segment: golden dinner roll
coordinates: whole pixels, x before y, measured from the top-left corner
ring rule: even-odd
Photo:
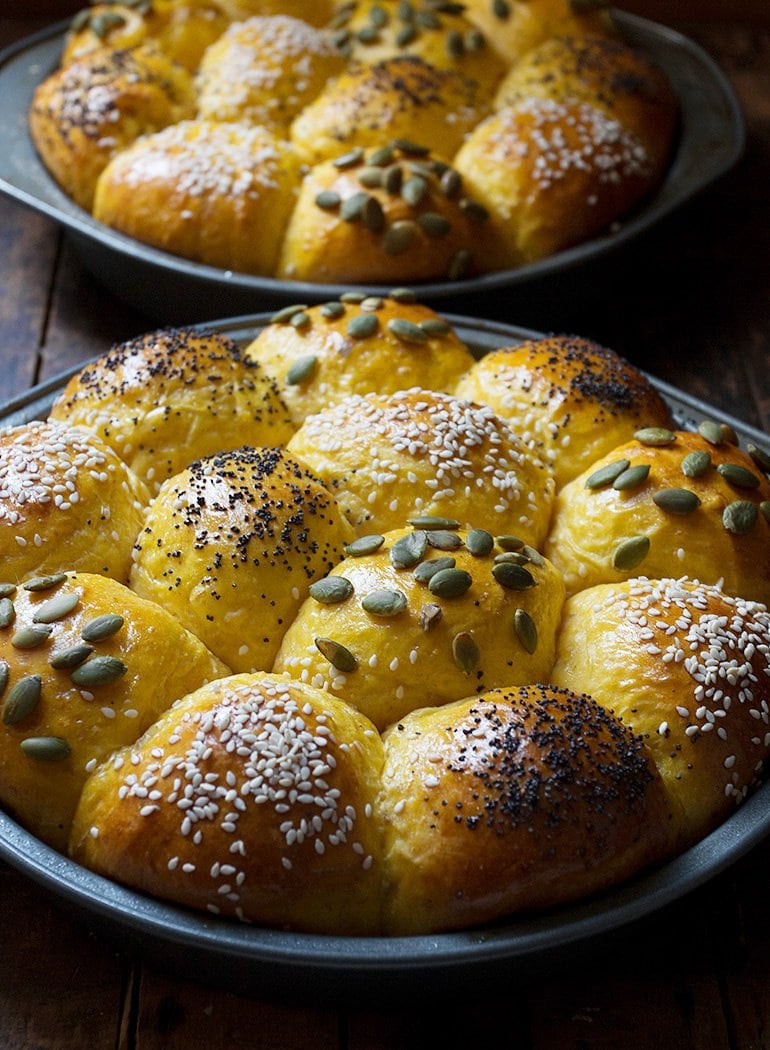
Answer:
[[[448,323],[430,308],[412,301],[410,294],[396,290],[396,297],[355,296],[310,307],[289,307],[279,312],[244,351],[246,359],[255,361],[278,387],[295,424],[353,394],[365,394],[375,389],[384,394],[419,385],[450,392],[459,376],[473,364],[473,356]]]
[[[263,925],[347,935],[373,933],[379,929],[382,883],[381,827],[374,808],[382,763],[382,742],[368,720],[334,698],[308,686],[269,675],[239,675],[213,682],[179,701],[135,744],[105,762],[86,783],[72,834],[71,853],[78,862],[130,886],[194,908]]]
[[[708,584],[721,583],[727,593],[766,603],[770,602],[770,520],[763,511],[770,499],[770,483],[746,453],[730,443],[712,444],[697,432],[638,431],[638,438],[617,447],[561,489],[556,498],[553,521],[545,551],[564,576],[569,594],[597,584],[617,582],[641,574],[653,578],[687,575]]]
[[[764,605],[726,595],[717,588],[684,577],[678,580],[639,578],[589,589],[567,601],[553,678],[557,684],[569,682],[590,692],[599,703],[611,710],[645,740],[666,785],[681,849],[695,843],[730,815],[757,781],[770,751],[770,718],[767,700],[770,669],[770,616]]]
[[[283,135],[294,116],[320,92],[330,78],[342,72],[347,61],[328,33],[288,14],[252,18],[232,24],[206,51],[197,73],[198,116],[218,121],[236,121],[263,126]]]
[[[29,130],[35,147],[46,167],[64,191],[86,210],[91,210],[97,179],[110,160],[138,138],[191,116],[194,111],[194,91],[189,73],[150,44],[128,50],[99,50],[90,52],[44,79],[35,90],[29,113]]]
[[[299,197],[288,223],[278,262],[278,276],[286,279],[325,282],[374,283],[431,280],[455,280],[485,268],[484,234],[488,217],[486,210],[465,193],[459,173],[435,154],[410,142],[365,150],[359,147],[336,159],[315,164],[303,179]]]
[[[554,487],[552,475],[519,440],[511,428],[488,408],[436,391],[413,388],[389,394],[352,395],[328,409],[306,418],[286,447],[310,467],[337,496],[340,507],[358,532],[397,528],[414,515],[436,515],[456,518],[462,527],[472,527],[479,522],[495,533],[514,533],[536,548],[544,541],[550,519]]]
[[[332,18],[335,8],[335,0],[217,0],[220,5],[232,21],[242,21],[253,16],[285,14],[297,18],[316,26],[323,26]]]
[[[559,100],[530,96],[487,117],[470,132],[452,161],[464,179],[468,192],[491,212],[488,227],[490,267],[503,269],[531,263],[598,235],[640,203],[660,182],[663,167],[645,146],[639,136],[594,106],[569,98]]]
[[[146,135],[115,156],[98,178],[92,215],[99,221],[146,244],[206,264],[254,274],[272,274],[282,235],[294,202],[299,181],[298,162],[289,146],[261,127],[190,119],[174,124],[153,135]]]
[[[612,350],[593,341],[573,335],[551,335],[491,351],[478,360],[458,382],[455,395],[488,405],[511,425],[516,432],[552,468],[558,489],[581,472],[591,463],[620,444],[631,439],[638,428],[651,426],[670,427],[673,421],[666,402],[643,373]]]
[[[291,123],[290,138],[304,161],[312,163],[341,157],[354,147],[375,148],[401,140],[432,149],[450,158],[469,131],[491,110],[491,99],[483,96],[475,82],[452,70],[438,70],[417,56],[402,56],[371,65],[353,64],[321,92]]]
[[[499,686],[548,680],[555,653],[555,642],[565,591],[560,575],[536,551],[510,535],[496,539],[484,530],[458,531],[451,520],[416,519],[418,527],[363,538],[347,548],[347,557],[328,576],[312,585],[310,594],[286,633],[273,668],[331,692],[358,708],[382,730],[415,708],[438,705]]]
[[[50,416],[95,431],[156,494],[162,483],[198,458],[245,444],[258,445],[284,444],[295,430],[277,384],[257,362],[244,356],[235,342],[223,334],[190,329],[164,329],[144,335],[118,345],[73,376],[53,404]]]
[[[229,671],[165,610],[139,598],[125,586],[107,577],[86,573],[64,572],[27,581],[15,588],[2,584],[0,643],[0,711],[0,802],[32,833],[57,849],[64,850],[82,786],[90,772],[116,749],[135,741],[176,698]]]
[[[35,421],[0,431],[0,556],[3,578],[15,583],[31,576],[59,572],[63,566],[81,571],[99,573],[125,582],[128,578],[133,544],[144,520],[145,509],[151,498],[148,488],[96,433],[53,420]]]
[[[464,0],[464,16],[483,32],[490,46],[510,65],[517,63],[532,49],[551,37],[590,34],[614,34],[616,30],[603,0],[594,3],[569,0]]]
[[[558,905],[613,886],[669,854],[671,821],[661,780],[641,739],[587,696],[550,686],[535,685],[497,690],[444,707],[413,712],[386,733],[381,813],[386,827],[385,866],[388,888],[383,922],[389,934],[408,935],[477,925],[510,913]]]
[[[270,668],[284,633],[307,595],[311,582],[329,571],[339,560],[352,532],[340,512],[334,497],[311,472],[279,448],[245,447],[199,459],[163,484],[149,511],[135,547],[129,585],[141,596],[158,602],[171,612],[234,671],[266,670]]]

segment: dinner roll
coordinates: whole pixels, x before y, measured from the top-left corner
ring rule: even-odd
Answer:
[[[76,860],[119,882],[189,906],[263,925],[345,935],[371,933],[378,929],[382,878],[381,829],[373,807],[382,765],[382,741],[366,719],[334,698],[308,686],[269,675],[240,675],[217,681],[178,701],[137,744],[105,762],[86,783],[72,835],[71,851]]]
[[[421,526],[363,538],[347,548],[347,557],[328,577],[315,583],[284,638],[273,669],[335,693],[365,713],[381,730],[417,707],[435,706],[498,686],[548,680],[555,653],[555,639],[565,593],[562,578],[544,558],[513,536],[494,537],[484,530],[458,531],[453,520],[414,519]]]
[[[253,16],[284,14],[301,19],[315,26],[323,26],[333,17],[337,0],[217,0],[231,21],[242,21]]]
[[[150,495],[145,485],[97,434],[57,421],[34,421],[0,431],[0,547],[3,578],[16,583],[30,576],[59,572],[63,566],[87,572],[97,572],[125,582],[128,577],[133,543],[141,527]]]
[[[182,329],[167,329],[146,334],[116,346],[72,377],[52,406],[51,417],[92,429],[145,481],[154,496],[164,480],[174,475],[195,459],[247,443],[253,445],[284,444],[295,430],[277,385],[256,361],[246,358],[235,342],[222,334]]]
[[[15,588],[3,583],[0,618],[0,702],[3,722],[0,726],[0,801],[29,831],[59,850],[65,849],[78,797],[89,772],[116,749],[136,740],[176,698],[228,671],[163,608],[139,598],[125,586],[104,576],[85,573],[60,573],[30,580]]]
[[[658,766],[670,798],[680,849],[693,844],[724,820],[757,781],[770,749],[770,718],[767,699],[770,670],[770,617],[765,605],[727,596],[717,588],[684,578],[651,580],[640,578],[585,590],[568,601],[558,645],[558,657],[553,677],[556,684],[575,683],[626,722],[634,732],[642,735]]]
[[[603,0],[598,0],[594,3],[569,0],[463,0],[465,17],[480,29],[491,47],[510,65],[519,61],[532,49],[551,37],[590,34],[613,34],[615,30]]]
[[[352,534],[332,495],[312,473],[279,448],[245,447],[199,459],[161,486],[136,543],[129,585],[140,595],[162,604],[235,671],[262,670],[270,668],[284,633],[306,596],[310,583],[330,570],[340,559],[343,547]]]
[[[289,146],[261,127],[201,120],[182,121],[153,135],[146,135],[116,156],[98,178],[92,213],[96,219],[144,243],[210,265],[256,274],[272,274],[282,236],[292,206],[299,179],[298,164]]]
[[[341,157],[354,147],[384,147],[394,140],[432,149],[450,158],[466,135],[491,109],[491,100],[483,97],[475,82],[452,70],[438,70],[418,57],[409,55],[382,61],[373,65],[353,64],[321,92],[294,120],[290,129],[290,138],[304,161],[312,163]]]
[[[494,350],[480,358],[459,381],[454,392],[459,396],[491,406],[552,469],[558,489],[585,469],[593,461],[629,439],[643,426],[671,427],[672,421],[667,404],[643,373],[612,350],[575,335],[553,335]]]
[[[549,471],[523,446],[509,426],[488,408],[432,390],[412,388],[387,395],[352,395],[335,406],[307,418],[286,447],[310,467],[336,495],[341,508],[358,532],[398,528],[413,515],[453,516],[465,528],[480,523],[495,533],[514,533],[537,548],[544,539],[550,520],[554,483]]]
[[[506,914],[564,903],[611,886],[667,855],[671,842],[669,812],[661,780],[641,739],[589,697],[541,684],[493,691],[444,707],[413,712],[386,733],[381,809],[386,828],[386,867],[388,886],[384,925],[390,934],[415,934],[478,925]]]
[[[721,581],[728,594],[770,603],[770,521],[762,509],[770,498],[770,483],[744,451],[726,442],[715,446],[698,433],[655,429],[638,431],[638,438],[616,448],[562,488],[555,501],[553,522],[545,552],[563,574],[570,593],[602,583],[617,582],[639,574],[655,578],[686,574],[710,585]]]
[[[471,353],[448,324],[433,309],[412,301],[413,296],[395,289],[395,297],[354,296],[309,307],[291,306],[280,311],[245,350],[245,357],[256,362],[278,387],[295,424],[353,394],[364,394],[375,390],[385,394],[417,385],[450,392],[459,376],[474,363]]]
[[[35,90],[29,114],[29,128],[32,140],[46,167],[64,191],[84,209],[91,210],[97,179],[110,160],[139,137],[191,116],[194,111],[194,91],[189,73],[153,46],[146,45],[130,50],[99,50],[90,52],[44,79]]]
[[[285,15],[252,18],[234,24],[206,51],[199,68],[197,78],[199,116],[207,119],[259,124],[282,135],[296,114],[319,93],[329,79],[342,72],[346,60],[328,33],[311,26],[307,22]]]
[[[303,180],[300,193],[287,227],[278,262],[278,277],[317,282],[372,283],[431,280],[455,280],[487,268],[484,234],[488,217],[487,210],[465,193],[459,173],[435,154],[408,141],[367,150],[356,148],[340,157],[314,165]]]

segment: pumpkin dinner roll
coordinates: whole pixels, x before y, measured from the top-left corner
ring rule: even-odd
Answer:
[[[391,934],[416,934],[477,925],[510,913],[561,904],[610,887],[669,854],[671,843],[669,810],[661,779],[640,737],[588,697],[550,686],[535,685],[491,691],[441,708],[419,710],[408,715],[386,733],[382,796],[379,803],[386,829],[385,862],[388,889],[384,925]]]
[[[314,26],[324,26],[333,16],[336,5],[335,0],[216,0],[231,21],[243,21],[253,16],[262,16],[284,14],[300,19]]]
[[[598,0],[594,3],[584,0],[463,0],[464,16],[482,31],[491,48],[497,52],[508,65],[515,65],[532,49],[552,37],[604,34],[611,35],[615,33],[613,22],[607,12],[604,0]]]
[[[256,362],[245,357],[235,342],[223,334],[181,329],[168,329],[152,332],[120,344],[73,376],[52,406],[51,416],[95,431],[156,494],[163,481],[179,472],[193,460],[246,443],[253,445],[284,444],[295,430],[277,385]]]
[[[491,99],[483,96],[475,82],[452,70],[438,70],[417,56],[407,55],[368,65],[355,63],[329,84],[293,121],[290,130],[290,138],[304,162],[313,163],[342,156],[355,147],[378,147],[392,140],[417,144],[449,157],[458,149],[464,137],[491,109]]]
[[[285,631],[308,593],[311,582],[329,571],[340,559],[344,544],[352,538],[352,530],[342,516],[333,496],[311,472],[281,449],[244,447],[200,459],[161,485],[136,542],[130,585],[137,593],[164,606],[235,671],[269,670]]]
[[[254,274],[272,274],[299,178],[297,161],[290,147],[262,127],[202,120],[182,121],[154,135],[146,135],[115,157],[98,178],[92,215],[99,221],[146,244],[206,264]]]
[[[538,552],[511,535],[495,537],[484,529],[459,530],[451,519],[417,518],[414,527],[360,538],[346,548],[347,557],[327,577],[312,584],[310,594],[286,633],[273,669],[334,693],[363,711],[381,730],[415,708],[438,705],[498,686],[548,680],[555,653],[555,639],[565,593],[562,578]]]
[[[91,210],[97,179],[110,160],[138,138],[192,116],[195,104],[191,75],[150,44],[128,50],[98,50],[87,54],[47,77],[35,90],[29,113],[29,128],[32,140],[46,167],[63,190],[83,208]]]
[[[367,150],[357,147],[337,158],[314,165],[303,180],[300,193],[286,230],[278,262],[278,276],[289,279],[326,282],[372,283],[431,280],[456,280],[485,267],[483,240],[488,218],[487,210],[466,194],[459,172],[425,147],[406,141],[391,143],[386,140],[384,145]]]
[[[381,739],[367,719],[333,697],[304,684],[269,675],[239,675],[213,682],[177,702],[138,742],[107,761],[88,779],[72,832],[71,853],[81,863],[124,884],[199,909],[268,926],[346,935],[378,932],[382,894],[381,828],[374,806],[383,760]]]
[[[328,80],[343,71],[347,61],[328,33],[288,14],[252,18],[232,24],[206,51],[197,73],[198,115],[204,118],[219,121],[238,121],[249,124],[259,124],[282,135],[295,115],[322,90]]]
[[[99,436],[81,428],[54,421],[34,421],[0,431],[0,554],[3,578],[15,583],[28,577],[58,572],[62,567],[100,573],[125,582],[128,578],[133,544],[144,520],[145,509],[151,498],[146,486]]]
[[[300,425],[308,415],[318,412],[354,394],[364,395],[374,390],[384,394],[419,385],[448,392],[475,359],[448,323],[429,307],[414,302],[412,294],[397,289],[388,297],[345,294],[341,299],[314,306],[290,306],[278,312],[245,350],[246,359],[254,360],[277,385],[295,424]]]
[[[479,522],[495,533],[514,533],[536,548],[544,541],[550,519],[554,487],[552,475],[520,441],[511,428],[488,408],[436,391],[412,388],[387,395],[352,395],[331,408],[308,417],[286,447],[310,467],[336,495],[341,508],[358,532],[397,528],[414,515],[450,515],[466,528]]]
[[[709,584],[721,583],[725,592],[768,604],[770,594],[770,482],[748,453],[723,440],[720,426],[707,422],[702,428],[712,440],[694,432],[676,432],[654,427],[640,430],[633,441],[620,445],[562,488],[556,498],[552,528],[544,550],[565,577],[568,594],[597,584],[616,582],[641,574],[654,578],[685,574]]]
[[[176,698],[229,671],[165,610],[139,598],[125,586],[106,577],[87,573],[61,573],[32,579],[15,588],[3,583],[0,611],[0,801],[28,830],[57,849],[64,850],[81,789],[90,771],[119,748],[136,740]]]
[[[646,741],[664,781],[674,817],[679,849],[687,847],[710,832],[734,810],[758,779],[770,750],[770,616],[765,605],[729,596],[717,588],[684,577],[678,580],[638,578],[585,590],[567,601],[553,680],[558,684],[574,683],[610,709]]]
[[[491,351],[478,360],[459,381],[454,392],[459,396],[488,405],[501,417],[552,467],[558,489],[585,469],[589,464],[625,441],[630,440],[639,428],[653,426],[669,428],[672,424],[669,407],[645,375],[616,352],[590,340],[572,335],[552,335]]]

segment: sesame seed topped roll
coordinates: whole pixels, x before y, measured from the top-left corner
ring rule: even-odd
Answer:
[[[37,836],[58,849],[64,850],[80,792],[89,773],[115,750],[136,740],[176,698],[229,671],[192,635],[183,629],[171,614],[154,603],[140,599],[124,585],[101,575],[77,572],[34,578],[15,588],[2,584],[0,604],[0,802]]]
[[[613,34],[614,28],[603,1],[575,3],[571,0],[463,0],[465,17],[480,29],[491,47],[510,65],[514,65],[534,48],[553,36],[581,36],[585,34]]]
[[[309,596],[285,636],[273,669],[330,691],[360,709],[381,729],[418,707],[435,706],[498,686],[548,680],[555,653],[555,639],[565,592],[561,577],[539,553],[512,535],[494,537],[484,529],[458,530],[455,520],[421,518],[414,527],[361,538],[346,548],[347,556],[327,577],[312,584]]]
[[[130,585],[137,593],[166,607],[234,671],[269,669],[285,632],[305,597],[312,581],[328,572],[341,558],[343,545],[351,539],[352,531],[340,512],[334,497],[312,473],[281,449],[244,447],[198,460],[163,484],[148,513],[136,543]]]
[[[708,584],[720,584],[730,594],[767,603],[770,599],[770,480],[746,452],[716,435],[707,440],[701,433],[653,427],[640,429],[633,440],[615,448],[562,488],[557,495],[551,529],[545,551],[564,575],[568,594],[597,584],[621,581],[640,574],[658,578],[685,574]]]
[[[429,307],[411,301],[411,297],[396,291],[394,297],[345,296],[343,300],[309,307],[297,306],[282,309],[245,350],[245,357],[258,363],[277,385],[295,424],[353,394],[365,394],[375,390],[384,394],[419,385],[450,392],[458,377],[473,364],[473,356],[448,323]]]
[[[268,675],[241,675],[217,681],[180,700],[136,745],[118,753],[94,773],[85,787],[72,834],[71,853],[78,861],[123,883],[195,908],[264,925],[350,935],[378,932],[382,894],[381,830],[373,807],[382,765],[382,740],[365,718],[331,696],[303,684]]]
[[[13,582],[67,568],[100,573],[126,582],[131,564],[131,549],[144,520],[145,509],[151,498],[146,486],[99,436],[84,429],[52,420],[35,421],[0,431],[0,546],[3,578]]]
[[[495,533],[515,533],[536,548],[542,543],[549,525],[554,486],[552,475],[520,442],[510,427],[487,407],[433,391],[414,388],[389,395],[352,395],[330,409],[307,418],[286,447],[302,460],[335,492],[344,512],[358,531],[370,531],[373,524],[380,531],[398,527],[413,515],[452,515],[465,528],[481,522]]]
[[[639,737],[589,697],[543,685],[496,690],[437,709],[424,709],[410,714],[386,733],[381,810],[386,829],[385,862],[388,889],[383,920],[388,932],[405,935],[478,925],[502,915],[556,905],[607,888],[667,855],[671,844],[669,813],[661,779]]]
[[[112,347],[110,351],[72,377],[52,407],[50,417],[82,426],[97,433],[156,494],[162,482],[198,458],[247,443],[253,445],[284,444],[295,430],[277,385],[256,362],[244,356],[234,341],[223,335],[192,330],[168,329],[153,332]]]
[[[671,427],[671,413],[663,398],[643,373],[612,350],[585,338],[569,335],[554,335],[491,351],[474,364],[456,385],[455,394],[490,406],[497,414],[506,420],[553,470],[558,489],[597,459],[631,437],[643,426]]]
[[[599,703],[611,710],[644,739],[663,777],[670,800],[680,850],[699,840],[727,817],[757,782],[770,751],[770,616],[765,605],[728,596],[717,588],[684,577],[678,580],[639,578],[586,590],[567,601],[553,681],[589,691]]]

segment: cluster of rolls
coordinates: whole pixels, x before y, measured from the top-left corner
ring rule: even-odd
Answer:
[[[725,820],[759,780],[770,749],[770,457],[759,447],[740,448],[729,426],[705,419],[697,430],[680,430],[651,382],[619,355],[584,338],[560,334],[502,347],[477,359],[449,322],[398,289],[385,298],[351,293],[318,306],[284,308],[245,346],[210,330],[161,330],[117,346],[74,376],[43,419],[0,433],[0,801],[25,827],[91,869],[160,898],[247,922],[324,933],[400,935],[463,928],[593,895],[689,847]]]
[[[48,170],[65,192],[99,221],[139,241],[185,258],[228,270],[314,283],[385,284],[456,279],[525,265],[610,230],[660,185],[671,157],[676,129],[676,99],[662,70],[623,41],[605,10],[567,0],[353,0],[339,4],[259,0],[108,0],[83,11],[67,36],[60,68],[45,78],[34,94],[28,118],[32,139]]]

